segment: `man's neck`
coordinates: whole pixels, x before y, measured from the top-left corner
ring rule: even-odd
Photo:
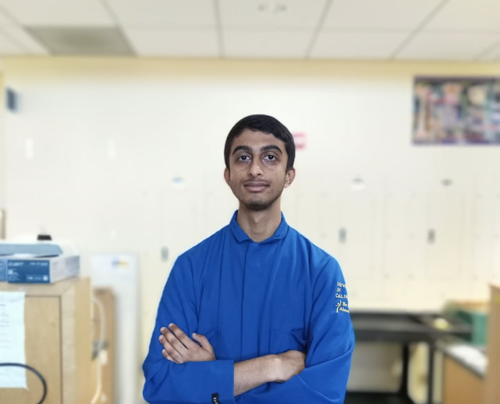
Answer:
[[[251,211],[240,205],[237,217],[237,222],[246,234],[255,242],[260,242],[265,240],[272,236],[281,223],[281,211],[279,203],[274,205],[268,209],[261,211]]]

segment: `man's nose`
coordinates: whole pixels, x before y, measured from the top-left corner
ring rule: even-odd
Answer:
[[[263,171],[259,161],[257,160],[253,160],[250,167],[250,174],[254,177],[261,176],[263,173]]]

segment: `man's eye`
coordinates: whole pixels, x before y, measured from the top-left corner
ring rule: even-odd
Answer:
[[[265,158],[268,160],[272,161],[276,160],[276,156],[272,155],[267,155]]]
[[[248,161],[250,160],[250,156],[246,155],[243,155],[238,158],[241,161]]]

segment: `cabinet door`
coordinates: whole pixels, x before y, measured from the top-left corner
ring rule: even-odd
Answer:
[[[327,250],[334,255],[348,272],[350,277],[369,277],[373,275],[375,266],[376,220],[376,201],[373,194],[352,192],[339,194],[332,193],[325,196],[322,201],[320,225],[322,244],[328,246]]]
[[[375,275],[375,264],[376,260],[375,245],[377,239],[376,234],[376,202],[374,196],[369,194],[361,194],[352,193],[343,195],[341,204],[338,234],[338,240],[340,248],[340,258],[344,264],[351,269],[353,277],[370,277]]]
[[[489,293],[486,286],[491,279],[500,278],[500,176],[497,174],[486,172],[475,175],[474,182],[474,193],[471,197],[470,211],[471,221],[470,231],[466,231],[466,274],[468,279],[472,281],[472,297],[476,296],[480,299]]]
[[[414,192],[395,192],[386,194],[384,199],[383,208],[383,242],[382,271],[385,279],[412,279],[422,277],[424,273],[424,253],[425,245],[422,239],[425,227],[425,213],[426,209],[425,198]]]
[[[170,264],[173,264],[177,256],[201,240],[200,233],[201,223],[201,211],[199,207],[199,197],[193,189],[169,189],[161,193],[160,204],[160,219],[159,223],[160,229],[160,244],[162,249],[166,249],[167,258]]]
[[[484,394],[484,381],[465,367],[449,357],[446,357],[444,363],[443,404],[461,404],[482,403]]]
[[[467,240],[470,247],[469,250],[468,268],[470,272],[470,279],[475,280],[486,280],[492,277],[495,263],[495,219],[500,210],[496,207],[497,202],[494,196],[482,193],[478,193],[471,198],[472,206],[472,230],[470,235]]]
[[[377,282],[376,265],[377,261],[376,246],[379,240],[377,228],[377,207],[375,195],[371,193],[361,192],[347,192],[343,193],[328,193],[323,196],[320,205],[320,246],[333,255],[339,262],[346,278],[350,297],[359,303],[365,302],[369,299],[380,297],[380,282]]]
[[[455,279],[463,272],[463,259],[464,241],[463,236],[465,205],[465,200],[464,195],[460,193],[444,192],[440,193],[436,192],[432,192],[427,195],[427,230],[424,236],[426,241],[425,258],[426,275],[428,279]]]
[[[309,239],[314,243],[321,247],[321,234],[320,223],[322,219],[322,215],[320,210],[321,204],[321,197],[318,192],[301,190],[298,193],[295,198],[295,204],[296,208],[295,215],[296,228]]]
[[[493,258],[492,279],[500,279],[500,191],[495,197],[494,207],[493,228]]]

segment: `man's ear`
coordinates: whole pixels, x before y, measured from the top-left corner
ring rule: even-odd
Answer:
[[[295,177],[295,170],[296,169],[292,168],[286,173],[285,178],[285,188],[286,188],[291,185]]]
[[[225,168],[224,173],[224,178],[227,184],[230,185],[230,173],[228,168]]]

